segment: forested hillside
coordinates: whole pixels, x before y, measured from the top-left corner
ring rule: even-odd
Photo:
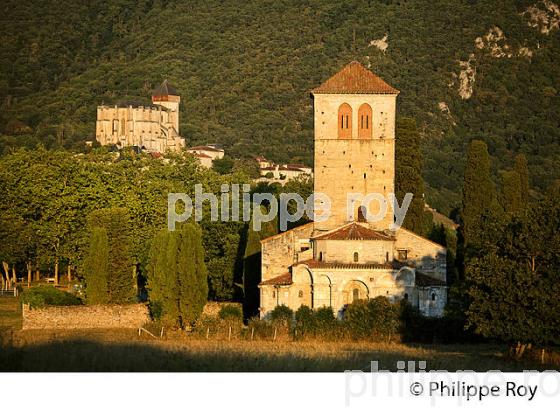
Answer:
[[[423,137],[424,170],[429,203],[448,213],[459,201],[466,146],[473,137],[487,142],[495,172],[512,167],[515,153],[524,153],[528,158],[532,184],[539,192],[560,176],[560,29],[560,9],[555,1],[519,0],[434,0],[386,1],[362,0],[249,0],[245,1],[115,0],[4,0],[1,5],[0,60],[0,151],[5,152],[13,146],[43,144],[47,147],[81,148],[83,141],[94,138],[96,105],[134,100],[147,101],[152,88],[166,77],[182,95],[180,132],[190,144],[220,142],[233,157],[261,154],[277,161],[312,162],[312,103],[308,92],[353,59],[360,61],[400,91],[399,115],[416,118]]]

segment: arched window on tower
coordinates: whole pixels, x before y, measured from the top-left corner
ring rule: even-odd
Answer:
[[[356,264],[359,260],[359,256],[358,252],[354,252],[353,256],[353,260]]]
[[[345,103],[339,107],[338,114],[338,139],[352,139],[352,109],[349,104]]]
[[[358,138],[363,139],[372,139],[372,109],[370,105],[365,103],[360,106],[358,113],[358,119],[359,123],[358,132]]]

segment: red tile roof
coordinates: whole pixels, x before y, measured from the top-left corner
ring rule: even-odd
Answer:
[[[384,263],[349,263],[329,262],[319,261],[314,259],[311,259],[298,262],[291,266],[305,265],[312,269],[314,268],[323,269],[398,269],[404,265],[397,261],[390,262]]]
[[[441,286],[446,286],[446,282],[436,278],[434,278],[423,273],[416,271],[415,278],[416,276],[415,284],[420,287]]]
[[[283,286],[290,285],[293,283],[292,279],[292,275],[289,271],[288,273],[283,274],[267,280],[260,283],[259,286],[262,285]]]
[[[321,240],[375,240],[394,241],[395,238],[382,232],[371,229],[354,222],[329,232],[313,237],[314,240],[318,239]]]
[[[225,150],[221,149],[220,149],[209,146],[197,146],[189,148],[188,147],[187,151],[199,150],[203,151],[222,152]]]
[[[397,94],[400,92],[389,85],[383,80],[375,74],[367,69],[357,61],[353,61],[318,87],[311,91],[315,94]]]

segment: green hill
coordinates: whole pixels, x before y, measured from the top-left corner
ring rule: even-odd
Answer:
[[[219,142],[234,156],[261,154],[274,160],[312,163],[312,102],[308,92],[351,60],[359,60],[399,90],[399,115],[415,117],[422,132],[428,199],[433,206],[448,214],[460,197],[465,147],[473,137],[488,143],[496,172],[511,166],[515,153],[525,152],[529,161],[533,187],[541,191],[560,176],[560,51],[559,8],[550,0],[459,1],[289,0],[203,1],[145,0],[46,0],[36,1],[4,0],[0,6],[2,26],[0,37],[0,130],[4,130],[0,149],[40,142],[47,146],[81,147],[86,139],[94,139],[96,105],[129,100],[147,100],[153,87],[166,77],[182,95],[180,132],[190,143]]]

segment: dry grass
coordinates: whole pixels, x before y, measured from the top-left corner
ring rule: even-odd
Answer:
[[[8,296],[0,296],[0,332],[5,331],[11,329],[17,330],[21,329],[22,320],[21,313],[21,306],[19,302],[19,298]]]
[[[206,340],[180,333],[167,333],[163,339],[156,339],[144,334],[140,336],[135,330],[117,329],[113,330],[59,331],[21,330],[21,315],[16,299],[0,298],[0,356],[0,370],[17,371],[218,371],[230,372],[277,371],[289,372],[293,371],[312,372],[359,370],[369,371],[372,361],[378,361],[381,369],[396,370],[397,361],[426,361],[428,369],[447,370],[486,370],[518,371],[526,369],[543,370],[540,365],[512,361],[505,357],[507,350],[505,346],[495,345],[410,345],[398,343],[335,342],[313,341],[290,341],[285,338],[275,341],[254,340]]]
[[[16,331],[0,356],[0,369],[21,371],[258,371],[293,371],[314,372],[356,370],[369,371],[371,361],[377,360],[381,369],[396,370],[397,360],[427,361],[428,369],[448,370],[452,371],[466,369],[484,371],[492,369],[507,371],[519,371],[526,368],[539,369],[539,367],[509,360],[505,356],[506,347],[493,345],[473,345],[419,346],[396,344],[353,342],[269,341],[223,341],[201,340],[182,335],[170,335],[167,339],[157,340],[147,336],[139,336],[134,330],[98,331]]]

